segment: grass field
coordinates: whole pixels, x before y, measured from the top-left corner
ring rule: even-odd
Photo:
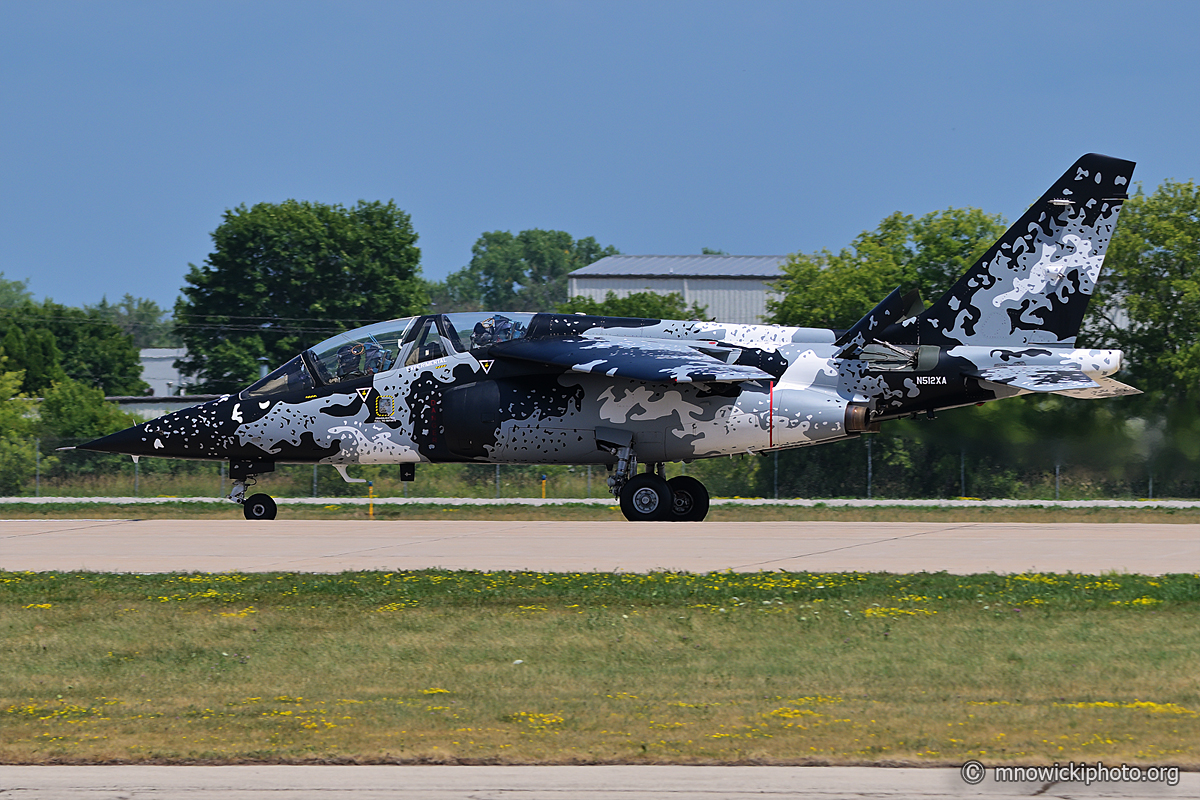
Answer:
[[[713,505],[706,519],[710,521],[969,522],[1006,523],[1083,523],[1102,524],[1125,523],[1200,523],[1200,508],[1091,508],[1031,507],[869,507]],[[0,504],[0,519],[242,519],[242,508],[227,501],[148,504],[89,503],[65,502]],[[374,505],[375,520],[450,520],[459,519],[607,521],[625,521],[617,505],[595,505],[532,506],[520,505],[459,506],[434,503],[406,505]],[[278,519],[359,520],[368,518],[368,506],[333,502],[327,505],[280,505]]]
[[[1200,765],[1200,575],[1143,576],[751,573],[552,574],[423,571],[398,573],[121,575],[88,573],[0,573],[0,763],[187,762],[658,763],[960,763],[967,758],[1022,763],[1063,760]]]

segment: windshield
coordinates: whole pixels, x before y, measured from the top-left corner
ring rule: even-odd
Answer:
[[[383,322],[335,335],[310,349],[307,353],[319,380],[325,384],[335,383],[388,370],[394,365],[406,335],[415,318],[402,319]]]
[[[307,391],[314,388],[315,384],[304,360],[300,355],[296,357],[250,386],[242,394],[243,398],[258,397],[297,391]]]

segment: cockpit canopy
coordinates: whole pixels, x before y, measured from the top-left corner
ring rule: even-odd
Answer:
[[[462,312],[458,313],[405,318],[377,323],[335,335],[297,356],[243,391],[243,397],[248,398],[311,390],[318,387],[358,379],[404,366],[411,366],[455,353],[475,351],[501,342],[524,338],[534,314],[528,313]]]

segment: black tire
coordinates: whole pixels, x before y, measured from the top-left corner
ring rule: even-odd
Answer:
[[[709,494],[705,486],[695,478],[681,474],[667,482],[673,498],[670,519],[674,521],[703,521],[709,509]]]
[[[623,513],[628,521],[660,521],[670,519],[672,504],[672,495],[666,481],[657,475],[650,473],[644,473],[634,476],[620,491],[620,505]]]
[[[244,517],[249,520],[272,520],[276,518],[277,512],[277,503],[267,494],[259,493],[247,498],[244,503]]]

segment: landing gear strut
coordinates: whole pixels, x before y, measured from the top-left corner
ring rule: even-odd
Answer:
[[[233,482],[228,499],[243,505],[244,517],[249,520],[271,520],[277,517],[277,504],[268,494],[257,493],[248,498],[245,497],[247,488],[254,485],[259,474],[274,471],[274,462],[258,461],[246,461],[230,460],[230,476]]]

